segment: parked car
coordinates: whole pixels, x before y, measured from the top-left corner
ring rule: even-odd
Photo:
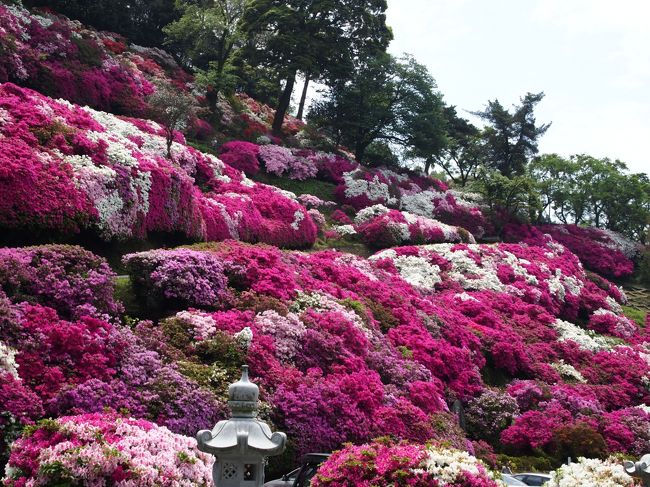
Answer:
[[[511,486],[525,486],[528,484],[526,484],[520,480],[516,479],[516,478],[509,474],[502,474],[501,479],[506,485]]]
[[[541,486],[545,484],[551,480],[551,476],[549,474],[539,473],[519,473],[511,476],[521,481],[526,485],[531,486]]]
[[[300,468],[294,470],[284,475],[279,479],[269,481],[264,484],[264,487],[309,487],[311,483],[311,479],[314,477],[321,463],[323,463],[331,455],[324,453],[311,453],[303,456]]]

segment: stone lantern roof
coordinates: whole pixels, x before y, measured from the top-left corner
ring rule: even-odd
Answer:
[[[287,438],[285,434],[280,432],[272,433],[269,426],[256,418],[258,409],[259,387],[248,380],[248,366],[244,365],[242,369],[242,375],[240,380],[229,387],[229,399],[228,403],[232,413],[232,419],[219,421],[212,430],[202,430],[197,435],[199,450],[218,456],[231,454],[269,456],[279,455],[284,450]]]

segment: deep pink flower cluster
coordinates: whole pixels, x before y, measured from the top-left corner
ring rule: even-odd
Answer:
[[[44,421],[30,434],[18,440],[14,445],[4,483],[8,487],[24,487],[28,485],[55,485],[64,481],[73,484],[129,486],[133,485],[158,485],[168,487],[180,485],[210,486],[213,460],[209,455],[199,452],[194,439],[174,434],[167,429],[145,421],[121,416],[112,413],[62,417],[55,420]]]
[[[242,173],[219,160],[185,145],[181,134],[172,146],[172,159],[167,158],[166,144],[159,124],[137,119],[120,119],[111,115],[49,99],[29,90],[6,83],[0,87],[0,144],[7,144],[6,163],[0,165],[0,187],[0,226],[7,228],[30,228],[65,231],[90,228],[106,239],[142,238],[151,231],[180,232],[195,240],[220,240],[231,238],[295,248],[311,246],[316,238],[316,226],[303,206],[275,188],[249,181]]]
[[[115,274],[110,268],[105,260],[80,247],[63,245],[47,245],[43,246],[19,248],[0,248],[0,287],[14,302],[27,301],[36,302],[55,309],[63,318],[78,319],[85,315],[96,317],[115,317],[123,308],[113,298]]]
[[[221,146],[219,151],[221,160],[234,168],[242,171],[249,176],[254,176],[259,170],[259,162],[257,157],[259,153],[259,146],[250,142],[240,141],[232,141],[226,143]]]
[[[124,40],[115,34],[103,33],[88,29],[64,17],[44,12],[33,14],[21,7],[2,5],[0,9],[0,83],[9,81],[29,87],[56,98],[63,98],[72,102],[124,115],[143,116],[147,109],[147,97],[155,91],[154,81],[164,80],[174,84],[179,89],[188,90],[187,83],[189,78],[169,55],[161,56],[162,52],[141,48],[127,49]]]
[[[638,245],[622,236],[613,232],[591,227],[581,227],[574,225],[544,225],[534,226],[509,224],[504,229],[504,238],[509,241],[524,242],[534,245],[543,245],[548,239],[547,235],[568,248],[572,252],[576,254],[585,267],[604,276],[618,278],[631,275],[634,271],[634,264],[632,259],[638,255],[640,249]]]

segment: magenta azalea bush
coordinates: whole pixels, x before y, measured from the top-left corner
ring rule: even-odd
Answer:
[[[0,83],[11,82],[37,90],[46,95],[118,114],[133,116],[143,116],[147,110],[147,97],[155,91],[155,82],[165,81],[174,84],[178,89],[187,90],[190,77],[178,66],[170,55],[158,49],[149,49],[136,46],[128,46],[124,39],[115,34],[94,31],[64,17],[45,12],[32,13],[18,6],[0,5]]]
[[[195,439],[171,433],[168,429],[143,420],[138,420],[113,414],[96,413],[78,416],[66,416],[51,420],[44,420],[28,430],[26,434],[14,443],[3,484],[8,487],[21,487],[31,485],[60,485],[64,483],[75,485],[110,485],[119,486],[142,485],[176,486],[181,485],[212,486],[211,474],[213,457],[198,451]]]
[[[575,256],[561,246],[540,248],[524,245],[478,245],[452,244],[399,248],[381,252],[368,259],[330,251],[307,254],[228,242],[201,248],[222,263],[233,298],[221,311],[189,310],[176,314],[172,334],[167,324],[167,340],[191,360],[209,366],[204,350],[217,340],[253,334],[244,354],[264,392],[264,399],[272,406],[274,422],[287,431],[301,452],[334,449],[346,441],[365,442],[380,434],[421,442],[442,437],[436,426],[447,413],[447,403],[458,398],[466,404],[472,437],[524,449],[547,445],[556,454],[558,438],[570,427],[601,419],[603,415],[646,403],[650,398],[644,377],[650,373],[645,331],[637,326],[623,338],[611,330],[594,331],[574,323],[606,311],[622,320],[619,303],[624,297],[614,285],[602,290],[590,281]],[[515,432],[537,413],[560,426],[544,428],[546,439],[532,445],[516,440]],[[487,370],[513,385],[511,389],[491,392],[483,378]],[[593,430],[603,437],[604,451],[613,451],[624,447],[606,438],[606,424]],[[546,413],[544,407],[555,398],[566,412]],[[536,438],[527,429],[518,438]],[[649,423],[641,416],[643,428]]]
[[[578,257],[585,267],[604,276],[618,278],[629,276],[634,272],[634,260],[640,253],[641,247],[623,236],[612,231],[590,227],[581,227],[574,225],[542,225],[538,226],[520,225],[507,225],[504,230],[504,238],[511,241],[524,242],[534,245],[543,245],[549,237],[565,246]]]
[[[482,462],[465,452],[440,447],[406,443],[393,443],[379,440],[372,443],[358,446],[349,444],[343,449],[334,453],[319,469],[318,473],[312,483],[316,487],[343,487],[351,485],[352,478],[355,486],[369,487],[383,485],[393,485],[423,487],[452,486],[463,487],[496,487],[500,484],[495,481],[498,476],[491,473]]]
[[[172,145],[172,158],[168,160],[163,130],[157,123],[135,119],[125,119],[61,101],[54,101],[29,90],[6,83],[0,87],[0,199],[0,227],[66,232],[89,228],[105,239],[143,238],[150,232],[179,232],[194,240],[220,240],[231,238],[290,247],[308,247],[316,240],[316,228],[305,208],[292,198],[270,186],[253,183],[240,172],[211,155],[204,154],[185,145],[181,133]]]
[[[62,317],[78,319],[85,315],[101,318],[115,317],[123,308],[113,298],[115,274],[105,260],[77,246],[55,245],[45,245],[36,247],[12,248],[0,248],[0,289],[15,302],[24,301],[36,302],[55,309]]]

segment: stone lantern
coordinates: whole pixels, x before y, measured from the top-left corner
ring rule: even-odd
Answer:
[[[650,454],[645,454],[647,455],[642,456],[638,462],[625,461],[623,464],[625,471],[631,476],[636,478],[641,479],[643,487],[650,487]]]
[[[272,433],[267,424],[257,419],[259,390],[258,386],[250,382],[248,376],[248,366],[243,366],[241,379],[229,387],[229,405],[232,415],[232,419],[219,421],[212,430],[203,430],[197,433],[198,449],[217,457],[213,469],[213,479],[216,487],[262,487],[264,480],[264,457],[279,455],[285,450],[287,436],[281,432]]]

